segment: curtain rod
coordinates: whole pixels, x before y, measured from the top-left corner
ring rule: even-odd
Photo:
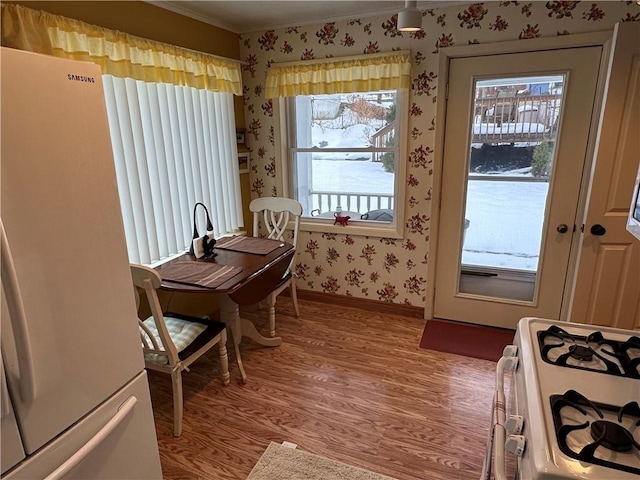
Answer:
[[[295,65],[304,65],[328,63],[335,61],[347,61],[367,58],[367,59],[371,58],[384,57],[392,55],[408,55],[411,57],[411,50],[396,50],[398,51],[383,52],[372,54],[367,54],[338,57],[330,57],[322,59],[306,60],[293,61],[276,63],[276,62],[269,65],[277,67]]]
[[[124,31],[106,27],[75,18],[52,13],[45,10],[40,10],[29,7],[25,5],[15,4],[19,8],[21,8],[49,16],[61,18],[73,21],[106,31],[114,32],[124,34],[134,39],[138,39],[149,42],[153,42],[161,45],[165,45],[171,47],[200,55],[205,55],[219,60],[237,63],[241,65],[247,65],[247,63],[239,59],[235,59],[213,54],[174,44],[132,34]],[[2,9],[13,4],[1,4]]]

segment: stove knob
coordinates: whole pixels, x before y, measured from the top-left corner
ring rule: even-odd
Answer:
[[[504,347],[502,356],[506,357],[513,357],[517,356],[518,348],[516,345],[508,345]]]
[[[509,435],[505,443],[506,450],[510,452],[519,457],[521,457],[524,451],[526,442],[525,438],[521,435]]]
[[[514,434],[518,435],[522,433],[523,429],[524,421],[523,417],[519,415],[509,415],[505,423],[506,431],[510,434]]]
[[[505,371],[516,371],[518,366],[519,361],[518,357],[514,356],[512,357],[502,357],[507,359],[508,360],[504,367]]]

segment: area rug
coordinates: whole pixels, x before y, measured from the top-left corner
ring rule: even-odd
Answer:
[[[420,344],[421,348],[450,353],[486,360],[497,361],[502,355],[504,347],[513,342],[515,332],[513,330],[482,326],[449,321],[435,320],[429,320],[426,324]]]
[[[246,480],[394,480],[393,478],[368,471],[296,449],[287,447],[271,442],[248,476]]]

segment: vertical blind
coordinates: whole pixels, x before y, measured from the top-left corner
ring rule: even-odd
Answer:
[[[209,207],[216,237],[235,232],[243,225],[237,155],[233,98],[231,94],[161,83],[156,83],[104,75],[103,81],[119,191],[130,262],[152,265],[190,248],[193,230],[193,208],[198,201]],[[204,218],[198,218],[199,233],[204,235],[205,227]]]

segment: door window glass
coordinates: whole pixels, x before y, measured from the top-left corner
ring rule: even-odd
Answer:
[[[550,180],[554,169],[555,148],[563,95],[564,75],[476,80],[475,85],[475,97],[470,141],[461,271],[474,275],[516,275],[534,282],[539,266]],[[474,290],[475,282],[462,279],[460,287],[464,293],[482,293]],[[533,284],[524,293],[514,294],[519,300],[533,299]]]

